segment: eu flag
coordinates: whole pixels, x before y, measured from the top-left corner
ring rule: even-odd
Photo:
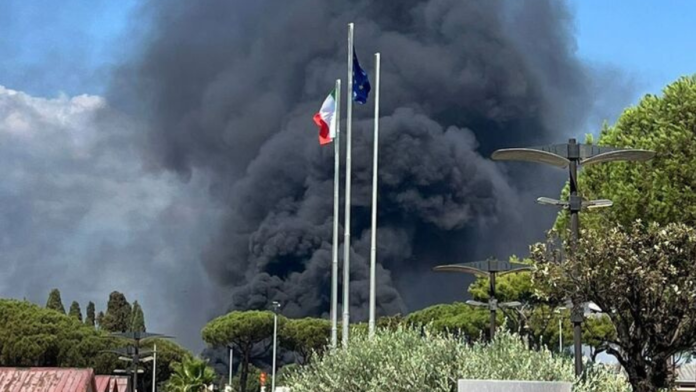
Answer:
[[[371,87],[368,77],[367,73],[360,67],[358,59],[354,49],[353,58],[353,101],[359,104],[366,104]]]

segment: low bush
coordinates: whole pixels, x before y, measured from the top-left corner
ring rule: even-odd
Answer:
[[[548,351],[536,351],[527,349],[517,335],[500,331],[492,344],[477,343],[470,345],[455,337],[442,333],[428,333],[406,328],[399,328],[395,330],[381,329],[372,340],[363,332],[355,332],[348,348],[328,351],[309,365],[297,369],[287,376],[287,384],[293,392],[456,392],[457,379],[535,380],[546,381],[574,381],[572,358],[554,355]],[[609,371],[598,365],[589,364],[584,379],[576,382],[573,391],[578,392],[627,392],[631,390],[624,378]]]

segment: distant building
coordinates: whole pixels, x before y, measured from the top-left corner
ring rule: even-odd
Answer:
[[[125,376],[98,375],[95,378],[96,388],[96,392],[130,392],[128,389],[128,382],[129,378]]]
[[[692,391],[696,391],[696,364],[684,364],[676,368],[675,383],[675,390],[681,392]]]
[[[92,369],[68,368],[0,368],[0,391],[43,392],[128,392],[128,377],[118,376],[95,376]]]

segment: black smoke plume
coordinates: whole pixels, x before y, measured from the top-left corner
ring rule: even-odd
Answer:
[[[146,155],[153,168],[178,172],[184,181],[200,170],[214,177],[211,201],[224,206],[224,225],[201,257],[211,279],[229,290],[228,309],[263,309],[274,299],[283,302],[286,316],[326,315],[329,307],[332,216],[333,148],[319,146],[312,118],[337,78],[346,79],[346,24],[356,22],[356,50],[364,68],[373,77],[373,52],[383,53],[379,190],[378,301],[380,314],[403,312],[435,301],[464,295],[463,286],[442,285],[447,280],[428,272],[436,264],[523,251],[530,240],[540,237],[553,215],[534,208],[530,198],[558,191],[563,174],[541,179],[549,173],[529,167],[511,173],[486,158],[496,148],[556,142],[579,130],[594,108],[590,76],[574,53],[571,18],[564,2],[549,0],[521,2],[481,0],[305,0],[283,1],[261,0],[173,0],[145,5],[140,14],[149,27],[140,33],[138,54],[116,74],[110,100],[143,116],[149,125]],[[372,139],[372,102],[354,108],[353,173],[352,312],[359,320],[367,315]]]

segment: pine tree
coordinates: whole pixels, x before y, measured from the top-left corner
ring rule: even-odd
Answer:
[[[130,330],[137,332],[146,332],[144,314],[142,309],[138,302],[139,301],[134,301],[133,305],[131,323]]]
[[[54,289],[50,292],[45,308],[55,310],[65,314],[65,309],[62,302],[60,291],[58,289]]]
[[[86,316],[85,323],[90,326],[95,327],[95,307],[94,303],[90,301],[88,304],[86,312],[87,312]]]
[[[70,307],[69,314],[69,316],[77,318],[81,323],[82,321],[82,315],[80,306],[78,302],[77,301],[73,301]]]
[[[99,329],[103,329],[103,325],[104,319],[105,316],[103,311],[100,311],[97,316],[96,318],[96,322],[99,328]]]
[[[115,291],[110,294],[106,312],[100,325],[101,329],[110,332],[125,332],[129,330],[131,326],[132,318],[131,314],[132,312],[131,306],[124,295],[117,291]]]

